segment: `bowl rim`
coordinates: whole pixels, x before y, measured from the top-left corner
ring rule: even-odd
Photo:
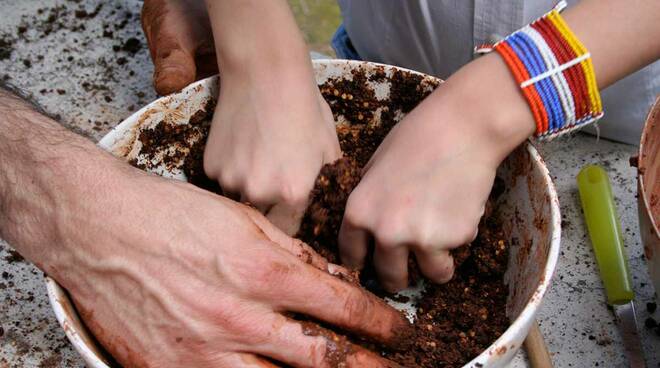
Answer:
[[[549,287],[557,265],[560,251],[561,233],[561,219],[559,201],[555,186],[545,162],[530,140],[523,143],[534,165],[540,168],[545,184],[545,191],[550,201],[551,222],[550,245],[541,280],[527,303],[520,313],[504,332],[483,351],[471,361],[465,364],[464,368],[485,366],[492,363],[502,355],[511,350],[517,350],[521,346],[508,346],[510,341],[514,341],[521,331],[528,331],[529,327],[537,314],[543,299]],[[99,356],[94,347],[89,346],[88,342],[73,327],[74,319],[78,320],[78,315],[66,291],[53,279],[46,275],[45,279],[48,296],[58,322],[75,349],[92,368],[111,368]],[[136,125],[144,113],[152,109],[165,99],[183,95],[200,86],[207,87],[216,79],[217,75],[194,82],[178,92],[158,98],[132,114],[108,132],[96,145],[107,151],[121,138],[121,134]],[[348,65],[352,68],[363,66],[368,68],[377,67],[394,68],[398,70],[434,79],[441,82],[439,78],[409,69],[401,67],[379,63],[353,60],[333,59],[317,59],[311,61],[315,65]]]
[[[660,123],[660,94],[658,94],[654,103],[648,113],[641,136],[639,148],[637,155],[638,159],[638,171],[637,169],[639,188],[639,195],[644,205],[644,210],[649,218],[651,226],[654,230],[656,238],[660,238],[660,222],[656,221],[651,210],[651,199],[647,194],[645,176],[640,168],[644,166],[644,157],[646,141],[650,136],[652,122],[657,115],[657,119]]]

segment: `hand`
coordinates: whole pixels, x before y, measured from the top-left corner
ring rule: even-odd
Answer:
[[[324,322],[393,347],[398,347],[410,340],[411,326],[402,315],[371,294],[328,273],[341,274],[347,270],[327,263],[304,244],[283,234],[255,210],[182,182],[160,178],[132,168],[98,149],[93,143],[66,130],[14,95],[0,88],[0,156],[13,158],[0,161],[0,236],[67,289],[88,326],[110,353],[126,368],[167,367],[272,367],[271,359],[296,367],[329,367],[344,363],[347,367],[393,366],[373,353],[352,345],[344,338],[308,322],[300,323],[291,319],[293,313],[302,318]]]
[[[307,206],[310,192],[323,164],[333,162],[341,156],[332,113],[315,86],[310,80],[295,86],[295,81],[265,76],[258,81],[251,82],[231,77],[225,77],[204,154],[204,170],[210,178],[218,180],[225,193],[244,202],[249,202],[266,214],[269,220],[290,236],[296,233]],[[272,93],[279,85],[279,94]]]
[[[296,233],[307,205],[309,194],[321,167],[341,157],[332,114],[317,89],[306,47],[285,1],[232,3],[228,1],[207,6],[200,0],[172,0],[164,1],[146,0],[141,17],[155,66],[154,85],[161,95],[173,92],[217,69],[211,66],[221,64],[221,91],[204,157],[204,168],[209,177],[217,180],[227,195],[258,207],[274,224],[291,236]],[[211,29],[216,35],[217,62]],[[251,40],[250,47],[245,46],[245,39]],[[255,17],[261,20],[254,25]]]
[[[504,64],[490,56],[471,64],[451,78],[393,128],[365,168],[363,179],[349,197],[339,239],[342,262],[352,267],[362,268],[367,253],[370,237],[375,239],[374,265],[384,289],[395,292],[408,286],[408,257],[413,253],[423,274],[435,282],[444,283],[452,278],[454,266],[449,250],[470,242],[476,237],[478,223],[484,211],[498,165],[508,153],[533,132],[531,116]]]
[[[396,343],[408,326],[400,314],[369,293],[327,273],[344,271],[337,266],[330,265],[306,245],[283,234],[255,210],[186,184],[140,174],[119,179],[114,204],[107,204],[73,223],[62,223],[65,240],[84,249],[93,244],[102,245],[89,253],[80,251],[72,258],[77,261],[53,265],[73,297],[84,320],[107,350],[125,367],[273,367],[267,358],[298,367],[330,367],[337,363],[337,351],[350,351],[344,359],[348,367],[383,366],[389,364],[373,353],[352,345],[342,338],[311,323],[302,324],[287,317],[287,313],[300,313],[384,343]],[[104,218],[104,226],[98,226],[98,218]],[[110,212],[117,215],[102,216]]]
[[[153,77],[155,90],[161,95],[166,95],[180,90],[194,81],[216,74],[218,71],[214,43],[206,5],[203,0],[145,0],[143,6],[141,17],[143,28],[155,68]]]

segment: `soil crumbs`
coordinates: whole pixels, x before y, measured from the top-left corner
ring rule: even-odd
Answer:
[[[428,283],[422,297],[416,301],[417,315],[414,323],[415,335],[413,346],[405,351],[392,351],[364,343],[369,349],[381,351],[382,355],[406,367],[461,367],[482,352],[505,331],[510,324],[505,314],[508,290],[503,278],[508,259],[508,245],[498,223],[486,215],[479,226],[479,237],[473,242],[453,251],[456,269],[453,279],[444,285]],[[422,77],[402,71],[395,71],[389,78],[391,84],[389,100],[381,101],[377,99],[373,90],[366,87],[370,82],[381,82],[388,78],[382,69],[369,76],[360,71],[353,72],[353,81],[342,79],[331,79],[319,88],[328,102],[337,121],[344,121],[337,130],[344,157],[332,164],[325,165],[317,178],[298,236],[331,262],[338,263],[338,233],[348,196],[359,182],[361,169],[393,126],[432,91],[437,85],[423,81]],[[165,166],[179,166],[193,184],[221,194],[219,186],[204,175],[202,164],[203,151],[213,107],[211,103],[192,117],[189,125],[175,125],[161,122],[150,129],[144,130],[139,138],[143,146],[140,153],[152,157],[160,147],[166,147],[175,143],[184,148],[175,154],[163,156]],[[363,270],[361,277],[362,285],[381,296],[398,297],[384,294],[378,287],[372,270]],[[411,258],[411,284],[423,276],[418,272],[415,260]],[[133,160],[132,164],[143,169],[151,169],[150,164]],[[491,195],[491,202],[503,191],[499,187]]]

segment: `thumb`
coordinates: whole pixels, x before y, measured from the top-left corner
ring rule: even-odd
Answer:
[[[195,50],[195,44],[190,22],[186,20],[184,11],[172,3],[153,0],[144,0],[141,16],[142,26],[146,37],[155,69],[153,79],[156,92],[161,95],[165,95],[178,91],[195,80],[196,68],[194,56]]]
[[[196,69],[193,48],[186,48],[174,37],[167,39],[159,38],[159,42],[155,45],[155,50],[154,64],[155,68],[153,77],[155,90],[160,95],[166,95],[180,90],[189,84],[195,81]]]

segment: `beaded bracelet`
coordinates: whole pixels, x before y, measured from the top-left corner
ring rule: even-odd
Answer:
[[[529,105],[536,123],[536,136],[540,139],[551,139],[597,121],[603,116],[603,110],[590,53],[573,33],[559,14],[566,6],[566,1],[561,1],[553,10],[490,47],[482,45],[475,50],[480,54],[494,50],[503,58],[521,89],[522,93]]]

